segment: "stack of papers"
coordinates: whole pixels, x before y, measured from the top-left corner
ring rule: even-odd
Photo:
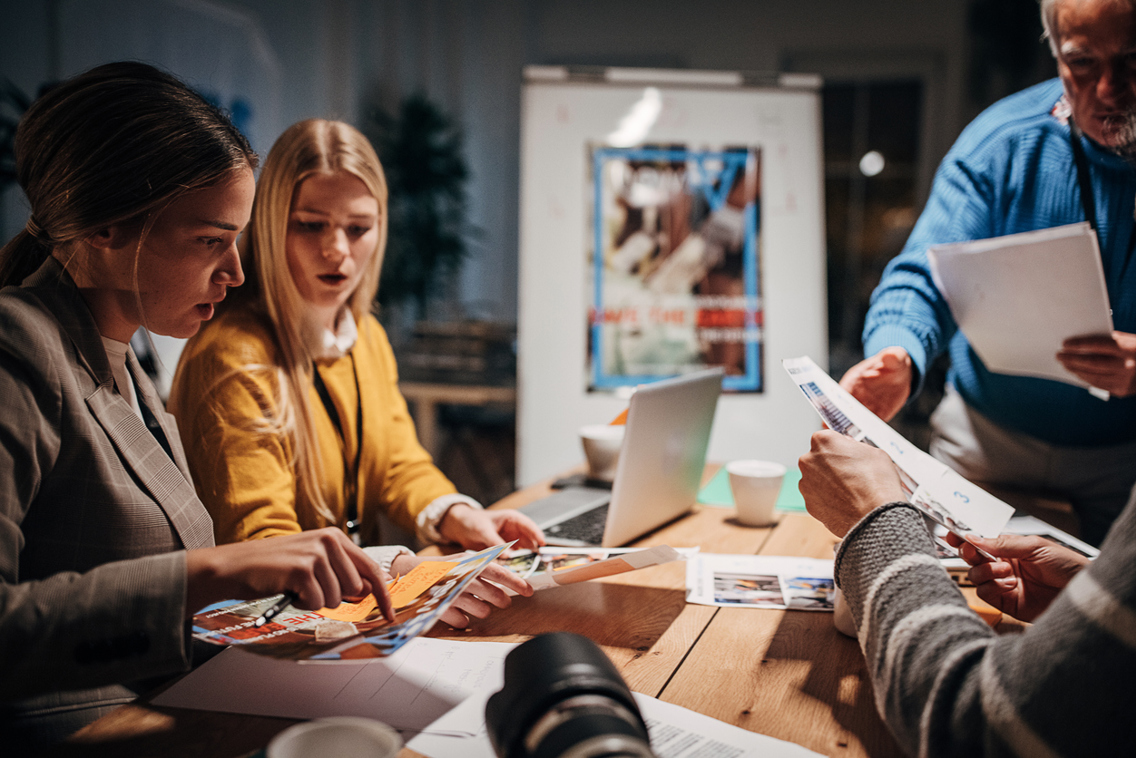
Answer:
[[[930,247],[927,253],[934,282],[946,300],[957,324],[988,369],[998,373],[1045,378],[1083,386],[1089,385],[1065,369],[1055,357],[1066,338],[1111,333],[1113,324],[1096,235],[1086,221],[1077,224],[983,240]]]

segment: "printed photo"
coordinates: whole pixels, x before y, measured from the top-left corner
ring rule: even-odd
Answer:
[[[786,592],[788,599],[787,605],[790,609],[832,611],[834,606],[835,592],[835,585],[832,577],[792,577],[785,580]]]
[[[715,602],[762,607],[767,606],[784,607],[785,604],[778,575],[759,575],[716,572],[713,581]]]

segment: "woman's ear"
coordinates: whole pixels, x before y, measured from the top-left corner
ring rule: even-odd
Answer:
[[[116,224],[98,229],[84,240],[91,246],[102,250],[118,250],[133,244],[136,238],[135,231],[124,224]]]

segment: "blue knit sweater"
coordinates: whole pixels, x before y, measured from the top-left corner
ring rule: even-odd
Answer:
[[[1048,380],[996,374],[986,368],[957,327],[945,301],[931,280],[926,250],[929,245],[987,238],[1085,221],[1068,127],[1050,113],[1062,95],[1061,83],[1056,78],[1011,96],[990,107],[966,128],[939,167],[928,202],[903,251],[888,266],[873,296],[863,335],[866,356],[890,346],[900,346],[910,354],[922,382],[928,363],[947,349],[953,362],[948,379],[971,406],[1002,426],[1055,444],[1080,447],[1113,444],[1136,439],[1136,398],[1100,400],[1076,386]],[[1136,168],[1083,138],[1094,190],[1099,241],[1115,329],[1136,334],[1136,266],[1130,266],[1136,198]]]

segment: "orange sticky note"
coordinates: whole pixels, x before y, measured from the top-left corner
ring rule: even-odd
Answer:
[[[388,586],[394,608],[401,608],[408,604],[440,580],[453,568],[458,565],[457,562],[437,561],[425,561],[417,566],[405,576]]]
[[[610,425],[625,425],[628,414],[629,409],[625,409],[614,419],[610,423]]]
[[[373,595],[368,595],[357,603],[345,602],[334,608],[324,608],[316,612],[325,618],[334,620],[354,623],[364,621],[368,615],[377,608],[377,603]]]

